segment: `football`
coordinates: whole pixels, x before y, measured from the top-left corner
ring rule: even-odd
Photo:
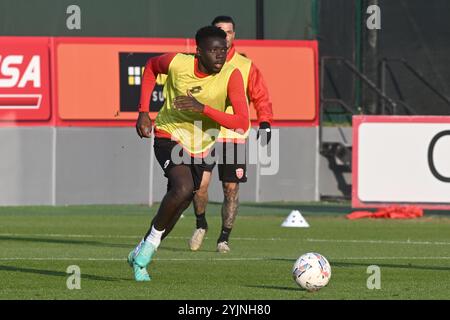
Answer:
[[[292,272],[293,278],[298,285],[304,289],[308,291],[316,291],[326,286],[330,280],[331,274],[331,267],[328,261],[325,257],[318,253],[307,253],[300,256],[296,261],[293,267]]]

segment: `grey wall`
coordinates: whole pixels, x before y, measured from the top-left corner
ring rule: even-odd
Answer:
[[[271,156],[271,162],[279,161],[279,165],[272,168],[278,168],[278,172],[274,175],[268,175],[268,165],[257,165],[255,160],[260,158],[248,156],[248,181],[240,185],[240,201],[314,201],[319,200],[318,189],[318,168],[317,164],[318,158],[317,150],[318,136],[318,128],[278,128],[274,127],[274,131],[271,146],[275,146],[275,141],[279,140],[279,152],[273,152],[279,154],[279,157]],[[166,181],[163,177],[162,170],[154,159],[153,190],[153,201],[160,201],[165,193]],[[216,166],[213,172],[209,192],[209,200],[219,202],[223,201],[223,193]],[[256,142],[251,145],[247,141],[247,153],[255,153]],[[256,131],[252,131],[248,141],[256,141]]]
[[[58,128],[56,142],[56,187],[55,194],[56,204],[100,204],[104,203],[113,204],[140,203],[149,203],[150,185],[150,141],[138,139],[134,128]]]
[[[154,158],[152,147],[152,140],[138,138],[134,128],[66,128],[30,127],[28,128],[0,128],[0,141],[2,153],[0,160],[0,205],[34,205],[99,204],[146,204],[160,201],[166,192],[166,180],[159,165]],[[283,128],[279,128],[279,171],[274,175],[263,175],[263,170],[268,166],[249,164],[248,182],[241,185],[241,201],[317,201],[323,188],[328,192],[338,192],[335,181],[318,153],[318,128]],[[223,195],[216,168],[210,190],[210,201],[223,201]],[[276,140],[274,132],[273,145]],[[253,135],[248,139],[256,139]]]
[[[280,128],[279,171],[276,175],[262,175],[260,181],[260,201],[314,201],[319,200],[318,179],[318,128]]]
[[[319,200],[318,180],[318,128],[278,128],[274,127],[273,139],[271,145],[273,147],[279,135],[279,149],[279,157],[272,157],[271,162],[279,161],[278,172],[274,175],[267,175],[268,166],[262,165],[258,166],[254,161],[248,161],[248,182],[240,185],[240,199],[243,201],[258,201],[262,202],[273,201],[315,201]],[[223,198],[221,183],[218,178],[217,167],[213,172],[212,180],[209,191],[209,197],[211,201],[221,202]],[[162,171],[156,162],[153,179],[154,189],[154,201],[160,201],[164,195],[165,189],[155,187],[159,185],[165,185],[165,181],[162,177]],[[247,147],[248,153],[254,151],[247,142]],[[256,141],[255,136],[250,134],[249,140]],[[275,134],[275,130],[279,130],[279,134]]]
[[[36,128],[0,128],[0,205],[28,205],[35,204],[40,205],[52,203],[53,169],[53,160],[52,156],[54,129],[46,127],[40,127]]]
[[[333,163],[321,154],[319,157],[319,188],[321,197],[349,197],[350,193],[348,189],[351,185],[352,181],[352,176],[351,172],[341,172],[340,170],[333,167]],[[352,127],[324,127],[322,133],[322,141],[327,142],[339,142],[346,146],[352,146]]]

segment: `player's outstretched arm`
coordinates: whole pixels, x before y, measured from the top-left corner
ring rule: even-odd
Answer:
[[[253,104],[257,114],[258,122],[261,123],[265,122],[272,123],[273,117],[272,104],[267,86],[261,72],[254,63],[252,63],[249,76],[248,82],[248,86],[247,91],[249,99]]]
[[[252,63],[249,76],[247,93],[250,100],[253,104],[256,111],[259,124],[259,128],[257,136],[258,140],[261,134],[267,136],[261,140],[263,145],[270,142],[271,138],[271,124],[273,117],[272,104],[270,100],[269,92],[261,72],[254,63]]]
[[[150,109],[150,100],[152,92],[156,83],[156,78],[158,74],[167,74],[168,72],[170,63],[176,55],[175,53],[170,53],[151,58],[147,61],[142,79],[140,102],[138,107],[139,115],[136,124],[137,135],[142,138],[149,138],[151,135],[152,127],[152,123],[148,113]]]

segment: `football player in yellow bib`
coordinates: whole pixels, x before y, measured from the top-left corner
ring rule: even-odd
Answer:
[[[142,84],[138,118],[136,124],[137,133],[142,138],[149,138],[151,134],[151,120],[149,116],[150,97],[158,74],[167,74],[164,90],[166,99],[163,106],[155,120],[155,134],[154,149],[155,155],[168,180],[168,189],[152,222],[148,231],[136,248],[129,253],[128,262],[133,269],[136,281],[149,281],[150,277],[147,271],[147,267],[160,244],[162,235],[167,235],[182,212],[188,207],[200,185],[207,164],[204,159],[209,155],[217,137],[221,126],[242,132],[247,132],[249,124],[248,107],[245,95],[243,79],[239,69],[225,63],[227,52],[226,32],[211,25],[198,30],[196,34],[196,55],[170,53],[149,59],[145,67]],[[233,114],[225,113],[228,104],[232,104]]]
[[[247,179],[246,156],[246,140],[248,136],[249,130],[241,134],[223,127],[218,139],[219,144],[216,148],[223,148],[223,157],[218,163],[219,178],[222,183],[224,198],[222,209],[222,229],[217,241],[217,251],[223,253],[230,251],[228,241],[238,211],[239,201],[239,183],[245,183]],[[258,138],[261,132],[261,143],[269,143],[270,139],[271,122],[273,117],[272,106],[266,84],[260,71],[250,59],[236,52],[233,42],[235,35],[235,24],[232,18],[228,16],[218,16],[212,21],[212,25],[219,27],[226,32],[228,49],[227,58],[227,63],[236,67],[241,71],[248,100],[252,102],[256,110],[260,129],[258,133]],[[208,198],[208,188],[212,169],[210,165],[203,177],[200,188],[194,197],[194,208],[197,221],[195,230],[189,242],[190,250],[195,251],[199,250],[208,228],[205,215]],[[233,109],[231,106],[227,108],[227,112],[232,113]]]

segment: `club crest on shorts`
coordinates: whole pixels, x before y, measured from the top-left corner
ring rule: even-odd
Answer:
[[[239,168],[237,169],[236,170],[236,176],[238,179],[242,179],[242,178],[244,175],[244,169],[240,168]]]

